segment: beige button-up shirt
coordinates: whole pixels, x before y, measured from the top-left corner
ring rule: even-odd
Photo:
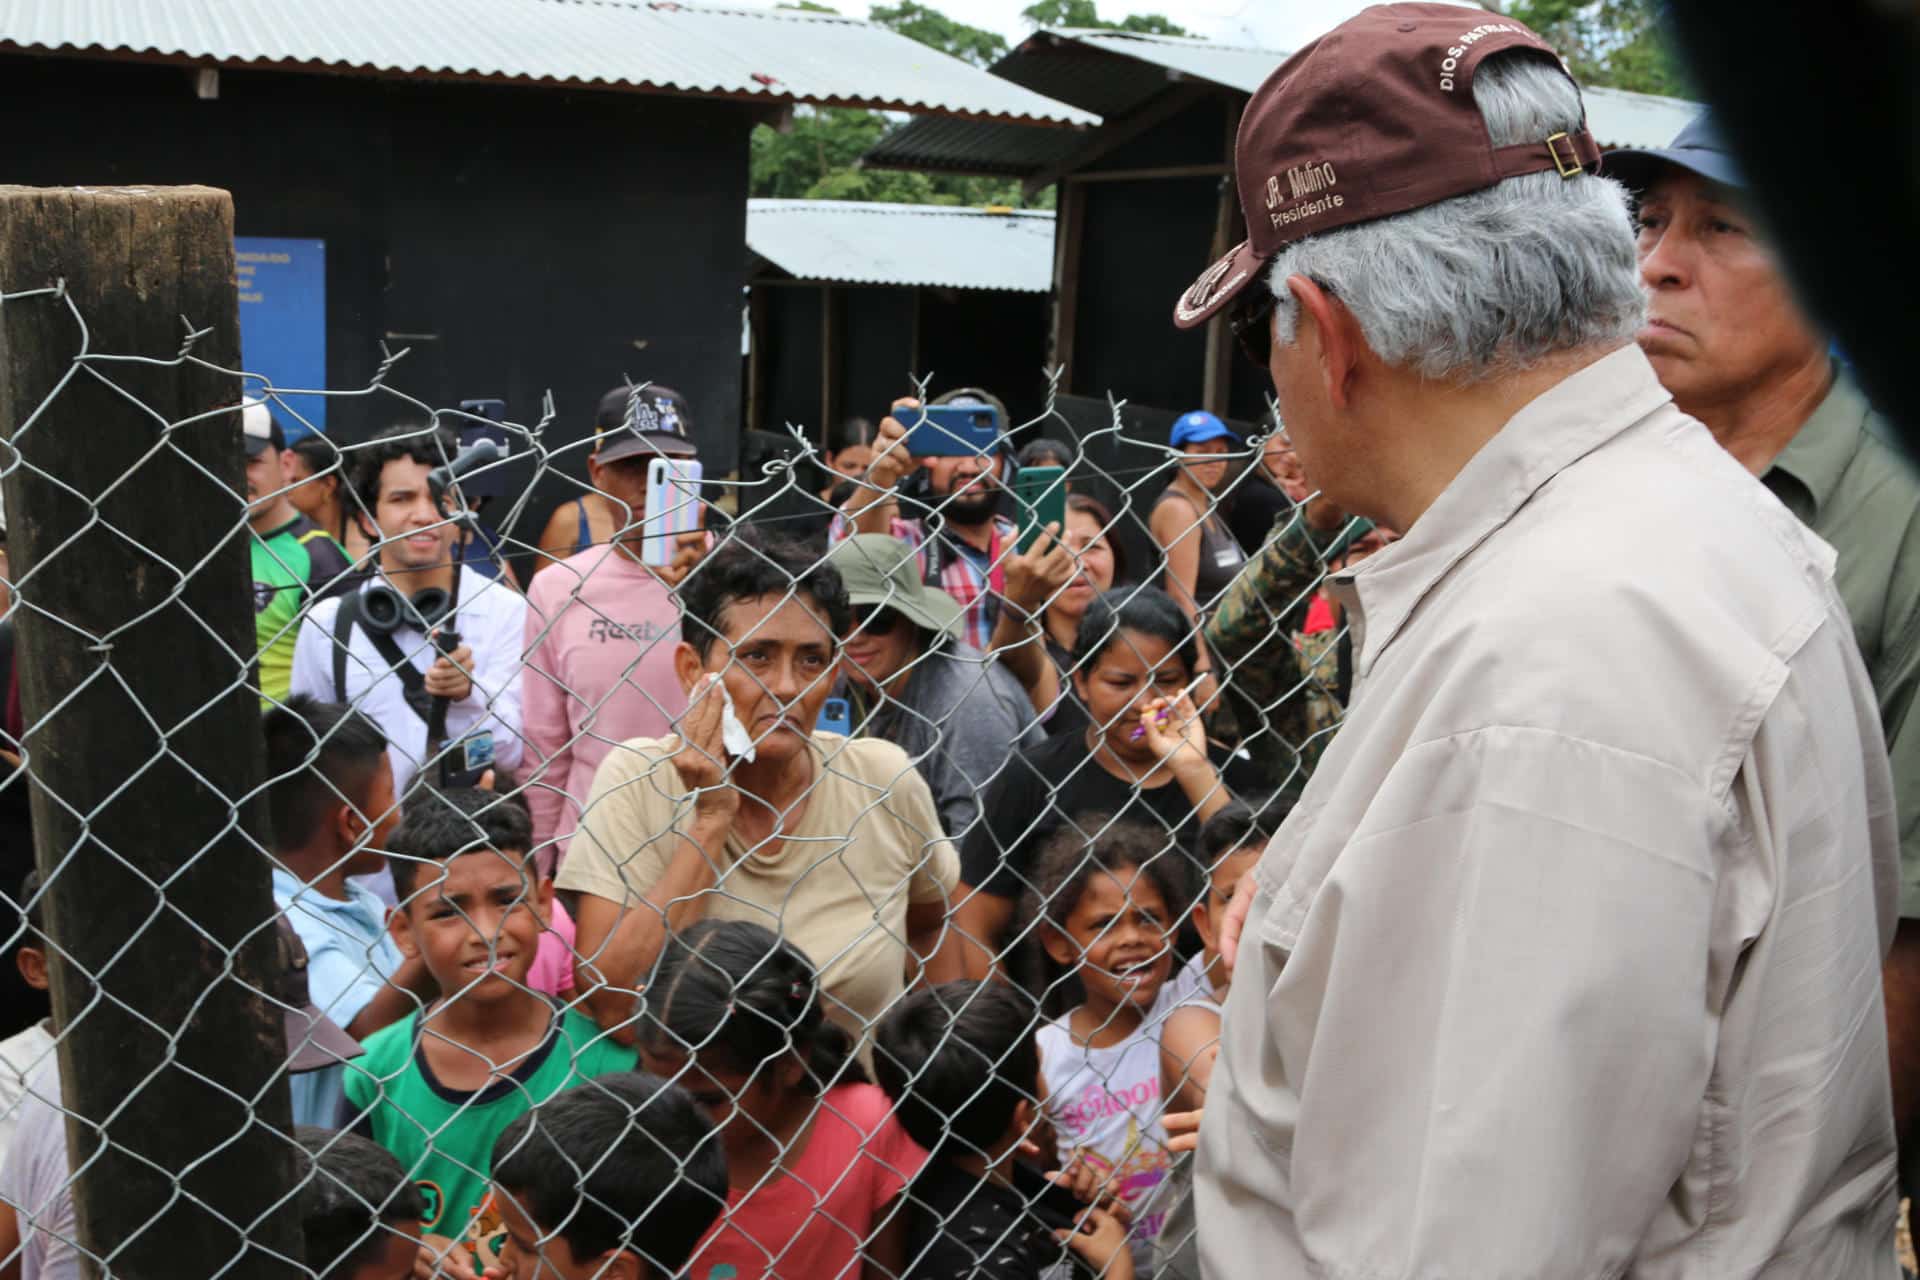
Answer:
[[[1208,1099],[1196,1181],[1202,1261],[1209,1278],[1505,1280],[1894,1277],[1895,1163],[1879,971],[1894,923],[1898,850],[1889,774],[1873,696],[1832,581],[1834,555],[1675,407],[1637,349],[1628,346],[1582,370],[1524,408],[1482,449],[1402,540],[1335,584],[1356,630],[1356,690],[1347,719],[1289,820],[1262,856]]]

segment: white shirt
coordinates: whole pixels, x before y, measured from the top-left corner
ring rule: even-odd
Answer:
[[[494,733],[495,764],[511,770],[521,761],[521,662],[526,604],[524,598],[502,583],[462,567],[456,629],[474,656],[474,679],[470,696],[449,706],[447,728],[450,742],[482,727]],[[426,724],[405,701],[404,685],[363,628],[356,625],[349,640],[345,674],[346,701],[369,717],[387,738],[397,794],[402,796],[426,757]],[[296,643],[290,692],[338,702],[334,682],[334,632],[340,598],[318,601],[309,611]],[[403,625],[392,634],[397,646],[415,668],[424,673],[437,656],[423,631]]]
[[[10,1146],[19,1120],[21,1105],[30,1081],[41,1065],[56,1053],[56,1042],[51,1030],[51,1019],[42,1019],[0,1042],[0,1158]]]
[[[1203,1265],[1209,1278],[1261,1273],[1340,1280],[1475,1276],[1534,1280],[1894,1277],[1895,1164],[1879,966],[1895,922],[1897,839],[1886,754],[1869,683],[1831,580],[1835,557],[1671,402],[1639,350],[1628,346],[1569,378],[1524,408],[1475,456],[1403,539],[1334,583],[1354,627],[1357,685],[1347,720],[1260,864],[1209,1091],[1196,1180]]]
[[[65,1114],[60,1105],[61,1091],[57,1055],[49,1055],[31,1078],[20,1108],[17,1130],[0,1171],[0,1199],[15,1210],[21,1242],[20,1256],[22,1280],[79,1280],[81,1272],[76,1248],[77,1226],[72,1197]]]

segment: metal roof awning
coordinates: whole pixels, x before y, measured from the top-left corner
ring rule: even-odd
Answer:
[[[961,207],[837,201],[753,199],[748,204],[747,245],[754,255],[792,279],[842,283],[1044,292],[1051,286],[1055,215],[1048,211],[987,210]]]
[[[710,8],[664,0],[170,0],[0,0],[0,51],[77,54],[186,64],[460,81],[487,81],[853,106],[1055,127],[1084,127],[1100,123],[1096,114],[1056,101],[866,21],[803,11]]]
[[[1042,29],[995,64],[991,71],[1031,90],[1100,114],[1112,125],[1177,84],[1198,82],[1249,95],[1288,58],[1288,52],[1219,44],[1204,40],[1103,30]],[[1028,177],[1062,168],[1089,140],[1083,135],[1044,134],[1012,123],[938,120],[920,116],[889,132],[861,158],[871,167]],[[1603,88],[1583,89],[1590,127],[1603,147],[1665,146],[1702,107],[1684,100]]]

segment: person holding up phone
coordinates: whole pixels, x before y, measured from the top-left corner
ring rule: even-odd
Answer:
[[[542,862],[549,870],[563,859],[600,763],[616,743],[632,738],[665,736],[687,703],[672,661],[682,614],[675,590],[706,553],[708,538],[696,513],[693,527],[670,537],[667,563],[646,564],[649,471],[657,463],[697,465],[685,399],[667,387],[619,388],[604,398],[589,468],[596,502],[614,513],[605,537],[538,571],[529,587],[524,642],[526,657],[524,731],[535,761],[526,791]],[[608,407],[618,394],[618,412]]]
[[[964,642],[989,652],[1005,594],[1007,561],[1015,552],[1018,526],[997,512],[1009,463],[1005,448],[1006,410],[997,397],[976,388],[964,388],[937,397],[932,404],[976,408],[990,414],[997,438],[995,446],[940,456],[913,456],[908,450],[909,423],[918,420],[919,400],[909,397],[895,400],[892,413],[881,422],[872,445],[874,459],[830,528],[830,542],[837,543],[856,533],[883,533],[901,539],[916,550],[922,581],[946,591],[962,609]]]

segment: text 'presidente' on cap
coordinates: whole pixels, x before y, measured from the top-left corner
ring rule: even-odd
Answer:
[[[1289,57],[1253,94],[1237,128],[1234,175],[1249,237],[1206,270],[1175,304],[1175,325],[1189,329],[1206,321],[1260,274],[1261,267],[1287,245],[1317,233],[1401,213],[1495,185],[1510,177],[1550,170],[1569,180],[1599,165],[1599,148],[1587,128],[1494,148],[1470,87],[1473,71],[1489,54],[1516,49],[1534,50],[1565,71],[1557,53],[1538,35],[1512,18],[1450,4],[1410,3],[1371,6]]]

